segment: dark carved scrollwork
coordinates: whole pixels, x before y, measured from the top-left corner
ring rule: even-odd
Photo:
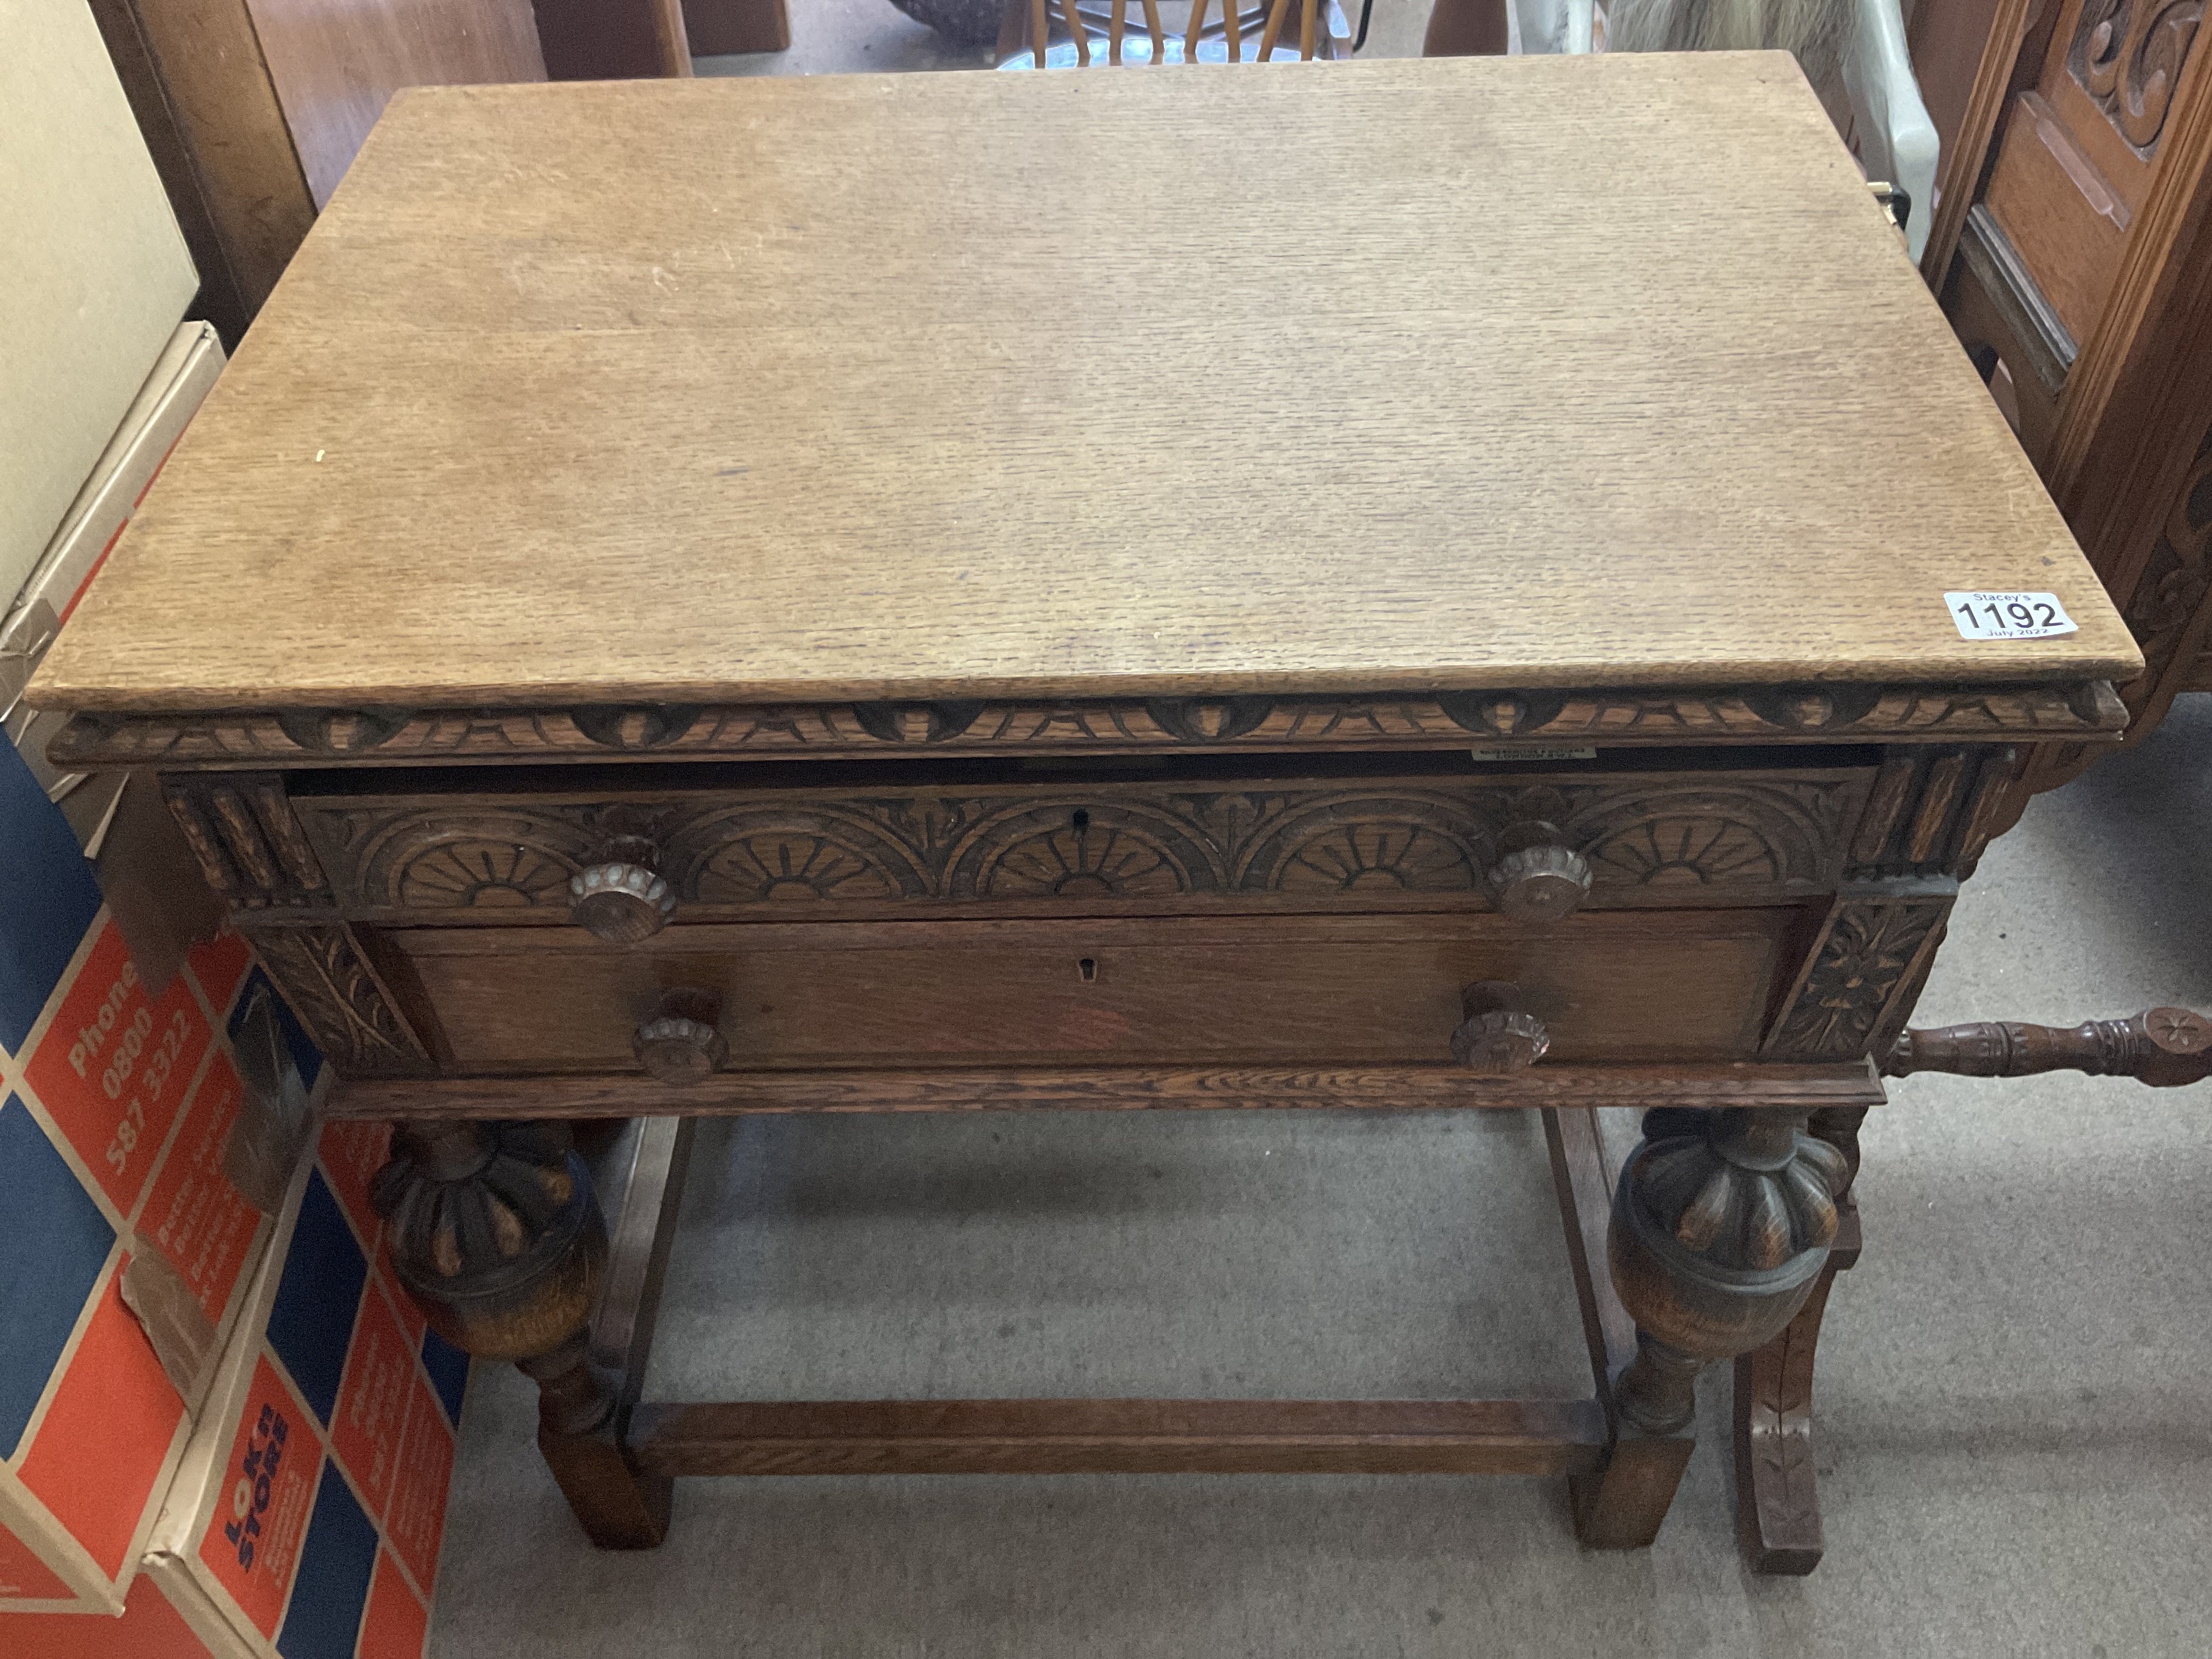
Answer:
[[[576,729],[594,744],[608,748],[626,750],[660,749],[676,742],[689,732],[702,712],[697,707],[678,705],[639,705],[625,707],[585,707],[568,711]]]
[[[939,744],[957,738],[968,732],[983,711],[981,702],[953,701],[927,703],[882,703],[854,705],[853,717],[868,736],[885,744]]]
[[[2161,534],[2125,608],[2124,616],[2147,660],[2142,684],[2154,684],[2169,665],[2212,588],[2212,432],[2208,432],[2177,495]]]
[[[2071,685],[1850,687],[1494,691],[1310,697],[647,706],[521,709],[224,711],[76,715],[48,748],[56,764],[72,769],[157,765],[171,771],[203,766],[389,763],[416,760],[563,758],[644,752],[702,760],[889,754],[923,747],[1003,754],[1152,753],[1196,750],[1446,750],[1492,743],[1636,744],[1678,741],[1878,741],[1936,734],[1960,740],[2017,736],[2084,738],[2118,729],[2125,719],[2106,682]]]
[[[275,717],[286,736],[301,747],[340,754],[356,753],[376,749],[398,733],[410,722],[408,711],[387,709],[325,709],[289,711]]]
[[[2157,144],[2174,94],[2202,20],[2203,0],[2087,0],[2069,57],[2070,72],[2133,147],[2147,155]]]
[[[1222,700],[1154,701],[1145,705],[1147,714],[1164,731],[1183,741],[1216,742],[1237,738],[1258,730],[1273,710],[1272,700],[1262,697],[1237,697]]]
[[[427,1053],[362,953],[349,926],[335,924],[257,927],[249,935],[254,948],[322,1051],[349,1075],[410,1074],[428,1069]]]

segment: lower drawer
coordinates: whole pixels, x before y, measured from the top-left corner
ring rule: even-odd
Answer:
[[[1587,913],[1556,927],[1530,927],[1490,915],[679,926],[629,950],[543,930],[403,928],[381,936],[410,969],[446,1068],[460,1074],[632,1070],[631,1035],[667,989],[693,986],[719,994],[731,1068],[959,1064],[1410,1062],[1446,1059],[1464,983],[1510,980],[1553,1036],[1552,1055],[1565,1061],[1725,1060],[1753,1054],[1780,978],[1795,969],[1806,916],[1796,908]]]

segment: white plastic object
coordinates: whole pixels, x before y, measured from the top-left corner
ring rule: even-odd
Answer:
[[[1911,200],[1905,224],[1907,252],[1916,264],[1922,257],[1932,218],[1940,140],[1912,72],[1898,0],[1859,0],[1842,57],[1842,76],[1857,131],[1862,161],[1869,179],[1890,182],[1905,191]]]

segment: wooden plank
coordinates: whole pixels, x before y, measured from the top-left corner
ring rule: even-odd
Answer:
[[[632,1449],[643,1469],[666,1476],[862,1474],[1274,1473],[1557,1474],[1594,1468],[1604,1441],[1603,1419],[1594,1401],[1495,1401],[965,1400],[641,1405],[633,1417]]]
[[[1525,1109],[1560,1104],[1814,1107],[1877,1104],[1884,1097],[1869,1064],[1675,1064],[1661,1066],[1537,1066],[1506,1077],[1482,1079],[1451,1064],[1340,1069],[1176,1069],[1152,1067],[804,1071],[721,1074],[690,1088],[674,1088],[643,1076],[338,1079],[326,1109],[332,1118],[569,1117],[1017,1109]]]
[[[696,1126],[696,1118],[656,1118],[638,1123],[618,1205],[603,1194],[603,1205],[612,1217],[609,1255],[590,1329],[592,1360],[617,1375],[617,1412],[627,1412],[640,1399],[648,1363],[664,1277],[677,1227]]]
[[[1594,1109],[1585,1106],[1552,1109],[1544,1112],[1545,1130],[1597,1395],[1610,1412],[1611,1378],[1635,1356],[1635,1324],[1613,1290],[1607,1265],[1607,1237],[1616,1169],[1609,1168]]]
[[[320,0],[246,0],[262,53],[315,206],[326,204],[392,94],[401,88],[431,83],[465,84],[544,81],[546,73],[531,0],[362,0],[337,7]]]
[[[246,0],[131,0],[143,37],[160,72],[162,90],[186,147],[216,234],[222,242],[233,283],[249,320],[273,288],[314,220],[317,208],[266,63]]]
[[[2014,85],[2016,62],[2038,9],[2031,0],[1997,0],[1984,47],[1954,138],[1946,138],[1939,168],[1930,233],[1919,267],[1929,286],[1940,292],[1944,285],[1968,211],[1977,200],[1999,122]]]
[[[691,55],[696,57],[780,52],[788,49],[793,40],[786,0],[682,0],[682,12]]]
[[[682,0],[532,0],[547,76],[556,82],[594,81],[621,78],[690,77],[692,71]]]
[[[2141,659],[1796,70],[1778,56],[1716,53],[1395,61],[1159,75],[847,76],[413,91],[396,98],[257,331],[175,454],[41,673],[40,703],[109,709],[1259,694],[1516,687],[2130,678]],[[1964,641],[1940,597],[1948,588],[2055,590],[2081,628],[2055,640]],[[1208,293],[1209,302],[1134,332],[1103,295]],[[1288,290],[1336,296],[1283,318]],[[1245,436],[1256,408],[1274,435],[1255,453]],[[1234,154],[1237,167],[1190,169],[1189,155]],[[1007,316],[1079,319],[1010,332]],[[911,156],[945,161],[916,191]]]

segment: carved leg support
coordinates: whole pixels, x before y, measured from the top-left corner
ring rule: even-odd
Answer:
[[[1582,1308],[1595,1382],[1601,1401],[1610,1405],[1613,1375],[1636,1353],[1635,1329],[1603,1267],[1613,1182],[1595,1113],[1586,1108],[1548,1109],[1543,1114],[1571,1265]],[[1644,1436],[1616,1421],[1615,1434],[1601,1469],[1570,1478],[1577,1537],[1587,1548],[1624,1549],[1649,1547],[1664,1520],[1695,1443],[1690,1436]]]
[[[374,1185],[374,1202],[389,1221],[394,1271],[441,1335],[477,1358],[513,1360],[540,1386],[539,1446],[578,1520],[595,1544],[610,1548],[651,1547],[665,1536],[670,1482],[637,1472],[620,1445],[615,1397],[589,1364],[586,1328],[608,1254],[607,1233],[585,1167],[560,1125],[443,1122],[403,1127]]]
[[[1821,1322],[1836,1275],[1855,1265],[1859,1254],[1859,1225],[1855,1206],[1846,1196],[1831,1259],[1804,1305],[1778,1338],[1735,1360],[1734,1432],[1739,1522],[1749,1564],[1762,1574],[1803,1576],[1818,1566],[1825,1547],[1818,1501],[1813,1419],[1814,1368]]]
[[[1646,1114],[1644,1139],[1621,1171],[1607,1236],[1614,1289],[1638,1325],[1638,1352],[1615,1377],[1613,1399],[1624,1427],[1651,1438],[1676,1435],[1694,1419],[1694,1379],[1706,1364],[1758,1349],[1780,1334],[1803,1305],[1825,1267],[1838,1228],[1837,1196],[1848,1184],[1847,1161],[1832,1145],[1806,1133],[1803,1113],[1735,1109],[1712,1111],[1669,1109]]]
[[[673,1480],[638,1470],[617,1437],[616,1396],[594,1373],[588,1359],[588,1337],[580,1330],[551,1353],[519,1361],[519,1367],[540,1386],[538,1446],[579,1522],[597,1547],[608,1549],[654,1548],[664,1540],[668,1529]]]

